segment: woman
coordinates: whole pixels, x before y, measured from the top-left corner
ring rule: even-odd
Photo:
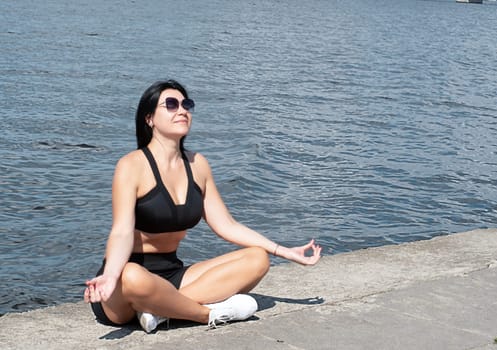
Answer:
[[[92,307],[98,321],[111,325],[123,325],[137,317],[146,332],[152,331],[160,323],[171,318],[191,320],[214,327],[218,324],[250,318],[257,309],[256,301],[246,293],[253,289],[268,271],[270,265],[268,253],[305,265],[313,265],[319,261],[321,248],[312,240],[304,246],[289,248],[281,246],[234,220],[225,205],[217,189],[207,160],[200,154],[185,150],[183,144],[191,126],[194,104],[183,87],[175,80],[156,82],[145,91],[140,100],[136,114],[136,130],[138,149],[122,157],[116,165],[112,189],[113,221],[102,266],[96,277],[86,282],[84,298]],[[245,248],[185,267],[175,254],[188,229],[196,225],[202,217],[214,232],[224,239]],[[312,249],[310,257],[304,253]]]

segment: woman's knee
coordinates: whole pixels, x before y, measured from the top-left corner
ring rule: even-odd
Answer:
[[[270,265],[270,261],[268,253],[263,248],[259,247],[252,247],[247,249],[246,258],[249,260],[247,265],[256,270],[256,274],[263,276],[268,272]]]
[[[148,284],[147,271],[141,266],[135,263],[128,262],[123,269],[121,276],[122,290],[124,295],[128,296],[146,296],[149,289]]]

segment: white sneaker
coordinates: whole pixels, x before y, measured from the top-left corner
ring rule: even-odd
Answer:
[[[222,302],[204,305],[211,309],[209,316],[208,326],[211,328],[216,328],[216,325],[226,323],[232,321],[236,321],[245,320],[249,318],[257,311],[258,307],[256,300],[251,296],[244,294],[237,294]]]
[[[156,316],[152,314],[144,312],[138,312],[137,315],[139,322],[141,326],[145,331],[147,333],[149,333],[156,329],[158,325],[162,323],[167,321],[169,324],[169,319],[167,318]]]

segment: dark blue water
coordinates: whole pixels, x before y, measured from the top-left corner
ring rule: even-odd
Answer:
[[[157,79],[173,77],[186,85],[197,104],[193,128],[186,147],[203,153],[210,161],[221,193],[236,218],[284,245],[304,244],[312,236],[323,246],[325,255],[374,246],[412,241],[479,228],[497,226],[497,69],[496,2],[470,5],[447,1],[386,0],[328,1],[147,1],[90,1],[84,2],[8,0],[0,2],[0,187],[0,314],[82,299],[83,281],[94,274],[102,256],[111,222],[111,180],[116,159],[135,148],[133,117],[142,90]],[[214,236],[203,223],[190,232],[179,253],[188,263],[220,254],[234,248]]]

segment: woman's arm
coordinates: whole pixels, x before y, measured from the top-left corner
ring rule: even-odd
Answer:
[[[198,168],[205,177],[204,206],[204,219],[209,226],[217,235],[230,242],[244,247],[257,246],[261,247],[271,254],[291,260],[304,265],[313,265],[320,259],[321,247],[315,244],[313,240],[303,246],[290,248],[282,246],[270,240],[261,234],[236,221],[229,212],[217,189],[210,167],[206,159],[197,153],[198,161]],[[312,250],[312,255],[308,256],[304,253],[308,250]]]
[[[88,293],[88,301],[94,302],[105,301],[110,297],[113,292],[124,267],[129,258],[133,247],[134,233],[134,210],[136,199],[136,163],[132,162],[129,155],[124,157],[117,163],[113,179],[112,194],[112,200],[113,222],[107,243],[106,250],[106,264],[103,274],[94,278],[86,283],[88,287],[85,293],[85,300]]]

